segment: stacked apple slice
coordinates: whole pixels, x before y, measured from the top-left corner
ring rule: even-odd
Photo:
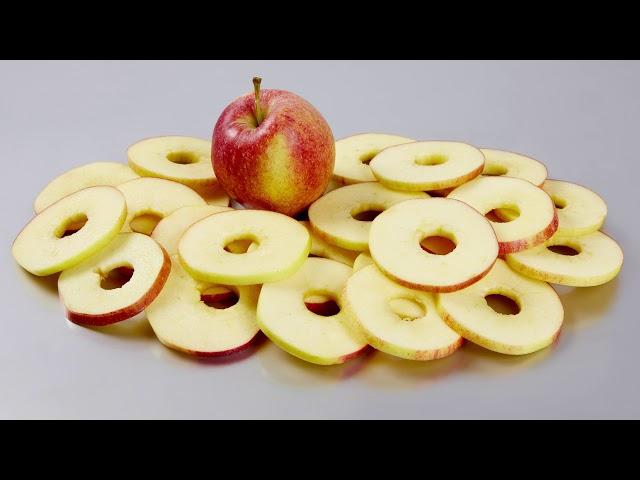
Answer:
[[[369,133],[337,140],[334,175],[323,196],[308,207],[308,221],[265,210],[232,209],[211,168],[211,142],[191,137],[174,136],[145,139],[128,148],[129,165],[101,161],[76,168],[53,180],[37,197],[34,206],[37,214],[17,236],[12,249],[17,263],[36,276],[59,273],[59,294],[70,320],[83,325],[102,326],[127,319],[144,310],[159,341],[170,348],[197,356],[228,355],[248,348],[260,330],[287,354],[324,366],[349,361],[371,347],[399,358],[431,361],[454,353],[468,340],[497,353],[523,355],[547,347],[558,337],[564,316],[561,300],[548,282],[577,287],[601,285],[617,276],[624,257],[616,242],[601,231],[608,207],[596,193],[570,182],[547,179],[547,167],[528,156],[499,150],[478,148],[462,142],[416,141],[403,136]],[[494,307],[496,297],[512,304],[507,312]]]

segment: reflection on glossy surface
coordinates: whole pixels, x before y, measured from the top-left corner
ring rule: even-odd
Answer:
[[[58,293],[57,286],[58,278],[60,274],[58,273],[47,276],[41,277],[33,275],[16,265],[15,264],[15,269],[28,281],[41,292],[50,295],[57,297]]]
[[[154,339],[155,335],[143,311],[137,315],[129,319],[109,325],[100,327],[94,326],[90,326],[84,327],[100,334],[113,336],[125,340],[139,340]]]
[[[607,318],[607,313],[617,296],[619,284],[619,277],[603,285],[592,287],[575,288],[553,285],[560,297],[565,311],[565,316],[563,328],[570,331],[582,329],[600,320]]]

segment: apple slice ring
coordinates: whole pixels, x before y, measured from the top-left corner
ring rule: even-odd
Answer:
[[[371,256],[376,264],[383,272],[402,285],[416,289],[434,292],[447,292],[461,289],[479,280],[490,270],[498,255],[498,243],[494,232],[489,221],[472,208],[462,202],[445,198],[429,198],[425,199],[409,200],[395,205],[379,215],[371,224],[369,248]],[[441,255],[424,250],[420,244],[423,240],[433,236],[446,237],[455,244],[455,249],[447,254]]]
[[[462,337],[448,326],[438,314],[433,294],[410,289],[397,284],[382,274],[376,266],[369,265],[356,272],[349,278],[343,294],[343,301],[347,315],[356,328],[361,329],[368,342],[375,348],[388,354],[411,360],[432,360],[445,357],[456,351],[463,343]]]
[[[103,185],[115,186],[125,182],[140,177],[128,166],[120,163],[112,162],[94,162],[71,169],[60,175],[47,184],[45,188],[39,193],[34,202],[34,211],[38,213],[62,198],[70,194],[89,187]]]
[[[387,148],[374,157],[370,164],[371,169],[376,178],[384,185],[395,190],[413,191],[440,190],[458,186],[480,175],[484,167],[485,159],[481,151],[467,143],[440,141],[424,141],[408,143]]]
[[[363,251],[368,249],[370,221],[362,221],[355,218],[358,214],[369,211],[382,211],[400,202],[418,198],[429,198],[425,192],[400,192],[391,190],[376,182],[365,182],[357,184],[346,186],[328,193],[314,202],[309,208],[308,213],[311,226],[318,236],[330,243],[342,248],[350,250]]]
[[[178,254],[178,245],[179,241],[186,229],[196,222],[210,215],[226,211],[233,210],[230,208],[210,205],[193,206],[181,207],[161,220],[156,226],[150,236],[159,243],[167,252],[171,256]]]
[[[505,208],[518,212],[519,216],[511,222],[502,223],[496,222],[491,222],[497,236],[500,248],[500,255],[517,252],[531,248],[544,242],[554,234],[558,227],[558,216],[552,200],[544,191],[526,180],[509,177],[488,177],[482,176],[459,187],[449,194],[447,198],[459,200],[468,204],[484,215],[496,209]]]
[[[307,228],[311,237],[311,248],[308,256],[313,256],[331,259],[352,267],[357,256],[358,256],[358,252],[341,248],[327,242],[316,234],[308,221],[300,221],[301,224]]]
[[[530,157],[518,153],[500,150],[483,148],[479,150],[485,155],[485,162],[482,174],[489,176],[505,176],[518,178],[526,180],[539,187],[541,187],[547,177],[547,170],[544,164]]]
[[[185,136],[164,136],[144,139],[130,146],[127,151],[129,166],[141,176],[161,178],[181,183],[191,187],[202,187],[213,186],[217,182],[214,173],[211,158],[212,145],[210,141],[198,138]]]
[[[340,139],[335,142],[335,154],[334,177],[346,185],[364,182],[370,182],[377,181],[370,168],[369,163],[379,152],[388,147],[395,145],[402,144],[415,141],[413,139],[401,136],[395,135],[375,133],[363,133]]]
[[[366,267],[366,266],[374,264],[373,260],[368,252],[361,252],[356,258],[353,265],[353,271],[354,273]]]
[[[303,263],[309,252],[311,244],[310,235],[304,226],[290,217],[275,212],[259,210],[233,210],[209,216],[197,222],[187,229],[179,243],[178,250],[183,266],[195,278],[203,281],[228,285],[248,285],[278,281],[294,273]],[[250,240],[257,246],[240,255],[225,250],[225,246],[237,240]]]
[[[127,216],[123,228],[123,232],[135,231],[139,233],[151,234],[159,220],[169,215],[179,208],[186,206],[206,205],[205,201],[192,189],[179,183],[163,179],[147,177],[143,177],[122,184],[117,187],[124,195],[127,203]]]
[[[528,354],[542,349],[554,342],[560,332],[564,315],[562,304],[556,292],[549,284],[523,276],[509,268],[503,260],[498,259],[490,273],[477,283],[459,292],[437,295],[437,304],[440,314],[446,323],[466,339],[483,347],[499,353],[514,355]],[[490,307],[485,298],[491,295],[502,295],[514,300],[519,310],[517,314],[507,314],[499,313]]]
[[[609,281],[617,276],[622,266],[623,260],[623,253],[620,247],[612,238],[601,232],[594,232],[589,234],[571,238],[555,236],[543,244],[532,249],[506,256],[507,263],[515,270],[522,274],[536,279],[558,284],[576,287],[586,287],[600,285]],[[567,256],[566,247],[574,251]],[[556,247],[565,247],[562,251]]]
[[[64,271],[58,279],[58,288],[60,297],[65,307],[67,318],[77,324],[97,326],[107,325],[131,318],[146,308],[160,292],[167,279],[171,266],[170,259],[162,247],[149,237],[136,233],[121,233],[104,249],[72,268]],[[112,270],[123,267],[133,270],[131,279],[119,288],[109,289],[102,288],[101,282]]]
[[[83,189],[64,197],[43,210],[26,225],[16,238],[12,247],[13,256],[22,267],[34,275],[44,276],[59,272],[79,263],[104,247],[116,236],[121,229],[127,213],[125,198],[114,186],[96,186]],[[72,226],[84,223],[78,231],[68,236],[63,236]]]
[[[209,306],[201,300],[202,294],[211,286],[193,279],[183,268],[177,256],[173,256],[170,275],[161,293],[146,309],[147,318],[160,342],[169,348],[193,355],[214,357],[233,354],[248,348],[259,331],[256,319],[256,308],[260,291],[260,285],[233,287],[238,298],[238,302],[228,308],[220,309]]]
[[[294,275],[278,282],[263,285],[257,307],[258,326],[274,343],[287,352],[303,360],[322,365],[326,365],[343,363],[361,353],[367,346],[367,342],[359,332],[351,328],[347,322],[343,310],[334,315],[324,317],[312,312],[305,306],[304,298],[312,294],[328,296],[340,305],[340,295],[351,273],[351,268],[336,261],[320,258],[308,258],[303,265]]]

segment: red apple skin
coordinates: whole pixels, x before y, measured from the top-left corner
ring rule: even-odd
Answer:
[[[264,115],[263,121],[256,128],[254,94],[247,94],[240,97],[227,106],[218,119],[213,130],[212,145],[212,161],[215,174],[222,188],[234,199],[249,208],[266,209],[293,216],[302,211],[323,194],[332,176],[335,158],[335,143],[331,129],[320,113],[306,100],[288,91],[267,89],[261,91],[261,104]]]

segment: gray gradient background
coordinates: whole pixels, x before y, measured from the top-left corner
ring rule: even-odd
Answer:
[[[3,308],[0,349],[0,417],[5,418],[465,418],[640,418],[640,321],[638,317],[638,252],[633,240],[638,236],[638,137],[640,133],[640,62],[139,62],[0,62],[0,137],[2,150],[1,301]],[[604,287],[560,290],[566,311],[565,328],[556,346],[526,357],[506,357],[469,345],[449,358],[426,364],[397,360],[380,353],[336,367],[316,367],[293,358],[267,342],[234,361],[199,361],[168,351],[156,341],[144,317],[101,330],[84,328],[65,321],[53,281],[31,277],[16,266],[9,251],[14,236],[32,215],[32,199],[49,180],[71,167],[97,160],[126,161],[126,147],[140,138],[164,134],[183,134],[208,137],[219,113],[233,98],[250,89],[250,77],[255,74],[264,76],[264,86],[291,90],[305,97],[325,115],[337,138],[364,131],[393,132],[421,139],[457,139],[475,144],[529,153],[547,164],[551,178],[567,179],[590,187],[603,196],[610,209],[604,229],[620,242],[626,254],[621,276]]]

